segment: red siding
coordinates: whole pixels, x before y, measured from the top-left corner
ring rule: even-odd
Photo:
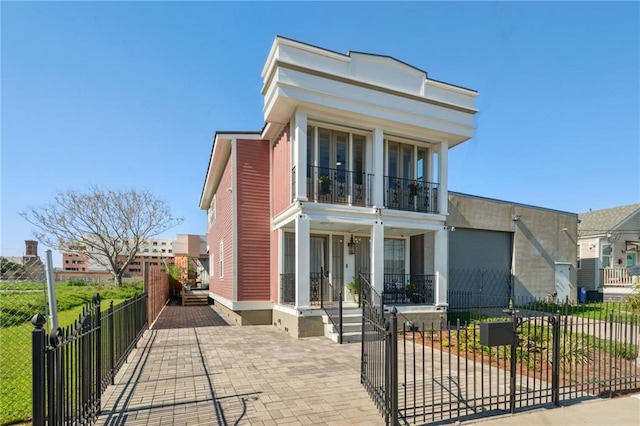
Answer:
[[[216,200],[216,218],[214,223],[209,226],[208,241],[210,250],[214,255],[213,275],[210,278],[210,292],[221,296],[232,301],[233,293],[232,287],[233,279],[233,266],[232,262],[233,246],[232,222],[233,218],[233,206],[232,191],[227,191],[228,188],[232,188],[232,155],[227,162],[217,190],[215,194]],[[223,241],[224,267],[223,278],[220,278],[220,241]]]
[[[273,199],[272,212],[274,217],[280,213],[291,204],[291,190],[292,186],[291,173],[291,159],[290,161],[291,152],[290,131],[288,125],[281,135],[277,142],[274,143],[272,150],[272,159],[273,165],[271,174],[273,185]]]
[[[237,163],[237,191],[238,215],[237,219],[238,269],[238,301],[270,301],[270,224],[269,201],[269,142],[262,140],[237,140],[236,147]]]

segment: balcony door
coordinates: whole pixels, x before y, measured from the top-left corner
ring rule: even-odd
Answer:
[[[366,139],[364,135],[358,135],[345,131],[309,126],[307,132],[307,166],[308,187],[310,192],[322,196],[314,199],[320,199],[326,202],[345,203],[364,205],[366,196],[365,160],[365,149]]]

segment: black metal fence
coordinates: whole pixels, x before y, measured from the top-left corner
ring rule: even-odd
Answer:
[[[99,294],[96,294],[91,302],[84,307],[81,315],[72,325],[54,330],[48,335],[44,329],[45,319],[42,315],[35,315],[32,320],[34,327],[32,335],[33,383],[33,425],[56,424],[90,424],[97,418],[101,408],[101,395],[108,385],[113,383],[113,378],[147,327],[147,294],[141,294],[114,307],[113,302],[105,313],[101,311]]]
[[[385,176],[384,181],[385,188],[384,199],[385,207],[396,210],[413,211],[425,213],[438,213],[438,192],[439,184],[431,182],[412,180],[414,179],[403,179],[395,177]]]
[[[287,305],[295,305],[296,299],[296,290],[295,273],[288,273],[284,274],[280,274],[280,303]]]
[[[385,318],[383,299],[373,288],[363,275],[359,273],[360,281],[360,296],[362,308],[361,383],[367,391],[385,419],[387,424],[397,424],[398,414],[397,341],[397,321],[395,307],[390,318]]]
[[[403,325],[396,335],[391,327],[392,340],[399,340],[397,364],[380,366],[380,371],[390,368],[398,372],[396,383],[376,388],[388,392],[393,399],[393,389],[397,389],[399,419],[408,424],[445,423],[507,413],[545,404],[558,406],[567,401],[614,395],[640,389],[640,366],[636,363],[640,343],[638,339],[640,316],[623,303],[599,303],[574,305],[522,297],[514,300],[504,299],[502,308],[494,298],[489,306],[472,306],[465,304],[448,312],[448,321],[437,325],[413,322],[399,314]],[[386,344],[379,352],[392,351],[393,347]],[[377,395],[378,400],[387,398]]]

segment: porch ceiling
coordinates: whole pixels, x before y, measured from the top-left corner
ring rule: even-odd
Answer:
[[[371,233],[371,225],[363,223],[362,224],[352,223],[343,223],[323,221],[312,221],[310,223],[310,231],[313,232],[329,233],[344,234],[356,234],[361,235]],[[401,238],[425,233],[430,231],[424,229],[412,228],[385,227],[384,232],[385,236]],[[295,222],[291,222],[284,226],[283,229],[291,232],[295,232]]]

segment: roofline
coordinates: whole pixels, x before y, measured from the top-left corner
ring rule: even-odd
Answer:
[[[296,43],[317,49],[340,56],[351,58],[351,53],[367,55],[391,59],[395,61],[420,72],[424,73],[427,81],[434,81],[443,84],[452,86],[476,93],[479,91],[462,86],[430,78],[428,72],[406,62],[389,55],[349,50],[346,54],[298,40],[280,35],[276,35],[276,39],[281,39],[287,41]]]
[[[231,138],[235,135],[240,136],[259,136],[251,139],[262,139],[262,131],[217,131],[214,133],[207,169],[203,182],[199,204],[201,206],[206,187],[207,178],[209,174],[212,162],[214,150],[216,144],[216,140],[220,137],[226,136],[226,138]]]
[[[452,194],[469,197],[480,199],[508,204],[524,207],[531,208],[553,212],[571,215],[575,215],[577,220],[578,213],[571,212],[554,209],[538,206],[533,205],[514,202],[487,197],[469,194],[462,193],[454,191],[448,191],[448,194]]]

